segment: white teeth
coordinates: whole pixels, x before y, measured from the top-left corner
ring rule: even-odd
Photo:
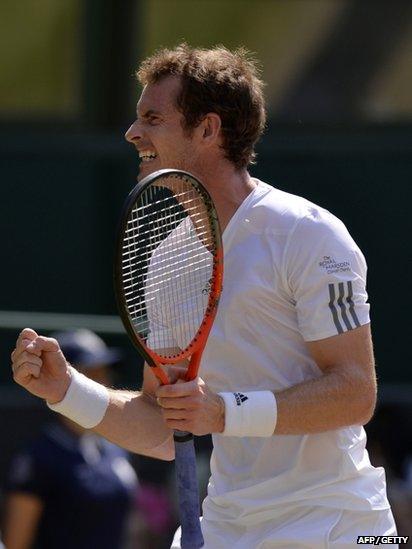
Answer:
[[[139,152],[139,158],[143,161],[149,161],[153,159],[157,156],[155,152],[151,150],[145,150]]]

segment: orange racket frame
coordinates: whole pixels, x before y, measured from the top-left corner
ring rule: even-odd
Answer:
[[[201,357],[216,315],[218,304],[222,289],[223,279],[223,250],[220,227],[216,210],[210,195],[203,185],[191,174],[182,170],[162,169],[151,174],[138,183],[130,193],[125,203],[121,217],[121,221],[118,234],[117,253],[114,276],[115,280],[115,291],[120,315],[126,330],[135,346],[162,384],[169,384],[170,380],[161,366],[176,364],[190,357],[186,378],[189,381],[195,378],[198,372]],[[214,244],[211,284],[205,315],[194,337],[187,347],[177,354],[166,356],[159,355],[153,350],[147,347],[143,340],[134,328],[132,319],[125,304],[124,291],[122,279],[121,258],[124,234],[130,214],[140,194],[157,181],[167,176],[176,176],[190,182],[202,198],[209,214],[209,221]]]

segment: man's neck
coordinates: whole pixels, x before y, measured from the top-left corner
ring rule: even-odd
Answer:
[[[201,180],[208,190],[216,207],[222,232],[239,207],[256,186],[255,182],[250,176],[246,169],[241,170],[237,170],[230,164],[225,163],[224,165],[220,165],[217,169],[212,170],[200,177]]]

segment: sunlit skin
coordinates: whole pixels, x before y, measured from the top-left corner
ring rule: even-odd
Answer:
[[[183,128],[183,115],[176,107],[176,98],[181,86],[180,77],[166,77],[155,84],[150,84],[145,87],[138,102],[136,111],[137,117],[126,133],[125,138],[135,146],[138,152],[149,151],[156,153],[156,158],[148,161],[141,160],[138,180],[162,168],[183,169],[197,176],[210,192],[218,212],[220,224],[223,229],[243,201],[256,185],[245,169],[237,170],[231,162],[226,159],[222,147],[220,116],[215,113],[208,113],[196,128],[188,134]]]
[[[180,82],[178,78],[167,78],[156,84],[145,86],[137,106],[135,122],[130,126],[125,136],[127,140],[135,146],[138,152],[145,151],[153,151],[157,157],[148,161],[141,160],[138,179],[140,180],[151,173],[162,168],[171,168],[192,170],[200,163],[197,158],[200,154],[198,143],[198,132],[194,131],[192,135],[183,132],[182,121],[184,116],[175,108],[175,98],[180,87]]]

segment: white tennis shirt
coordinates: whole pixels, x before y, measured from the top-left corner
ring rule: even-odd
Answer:
[[[283,390],[296,384],[322,376],[321,372],[307,350],[305,342],[334,336],[369,322],[369,307],[367,303],[365,259],[342,222],[329,212],[302,198],[283,192],[256,180],[257,186],[240,206],[224,231],[224,287],[217,315],[202,359],[200,375],[213,391]],[[214,527],[226,530],[229,543],[231,528],[257,526],[288,506],[303,505],[352,510],[387,509],[389,505],[387,500],[384,469],[372,467],[365,449],[366,436],[363,428],[358,425],[318,434],[298,435],[276,435],[267,438],[249,437],[244,438],[213,435],[214,448],[211,461],[211,478],[203,508],[203,528]]]

